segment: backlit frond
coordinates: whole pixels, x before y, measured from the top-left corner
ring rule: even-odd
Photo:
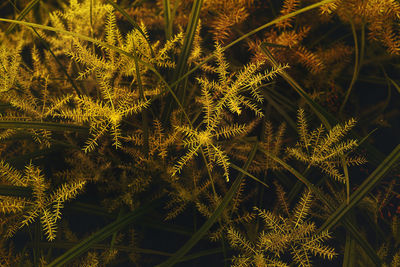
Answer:
[[[358,146],[357,140],[348,140],[341,142],[339,141],[355,126],[356,120],[352,118],[343,125],[338,124],[331,129],[328,133],[324,134],[324,128],[321,126],[309,133],[306,119],[305,118],[304,111],[300,108],[298,115],[298,129],[300,137],[300,142],[297,143],[295,147],[287,148],[286,151],[290,156],[295,158],[312,166],[318,167],[323,171],[338,181],[344,181],[344,175],[339,171],[338,167],[340,166],[341,158],[349,160],[349,165],[358,165],[366,161],[361,157],[353,157],[346,155]]]

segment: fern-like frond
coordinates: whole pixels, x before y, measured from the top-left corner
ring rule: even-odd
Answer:
[[[6,214],[13,213],[17,213],[23,211],[23,210],[29,202],[28,202],[22,198],[5,196],[0,196],[0,213]]]
[[[26,226],[34,222],[36,218],[37,217],[38,217],[41,211],[41,210],[34,207],[31,207],[31,208],[27,213],[23,215],[23,220],[21,220],[20,225],[21,229],[24,226]]]
[[[275,184],[277,194],[278,202],[280,206],[283,210],[286,215],[287,216],[291,215],[290,214],[288,203],[286,196],[286,192],[284,191],[282,186],[276,181],[274,181],[274,186]]]
[[[305,120],[304,110],[300,109],[298,113],[298,131],[300,136],[300,140],[295,147],[287,148],[286,151],[290,156],[309,164],[309,165],[318,167],[335,179],[339,181],[345,181],[344,176],[338,169],[339,166],[342,159],[349,159],[349,165],[356,165],[359,163],[366,162],[360,157],[353,157],[346,155],[350,152],[355,149],[358,145],[357,141],[352,139],[341,142],[339,141],[355,126],[356,120],[352,118],[343,125],[337,124],[323,136],[325,131],[323,125],[309,133],[306,118]]]
[[[322,140],[318,147],[319,151],[323,152],[327,150],[331,147],[332,144],[337,142],[355,126],[356,122],[357,121],[353,118],[352,118],[343,125],[345,126],[338,125],[334,126],[329,132],[326,137]]]
[[[13,185],[18,186],[27,186],[28,184],[28,180],[18,171],[13,168],[7,163],[2,160],[0,162],[0,176],[2,180]]]
[[[212,160],[215,160],[216,158],[216,163],[222,167],[224,171],[224,175],[226,179],[227,182],[229,182],[229,160],[226,154],[217,146],[212,145],[213,149],[214,157],[216,157]]]
[[[43,208],[45,209],[42,209],[41,223],[43,227],[45,233],[49,241],[53,241],[55,239],[56,235],[56,226],[55,221],[56,223],[56,218],[47,208]]]
[[[308,134],[308,126],[307,122],[305,118],[304,110],[303,109],[299,109],[297,118],[298,122],[298,130],[301,141],[302,141],[302,145],[308,150],[309,142],[310,142]]]
[[[300,2],[299,0],[284,0],[283,5],[280,11],[280,15],[283,16],[295,11],[299,6]],[[278,23],[277,26],[283,28],[287,27],[291,27],[292,25],[293,18],[289,18],[291,19],[286,19]]]
[[[330,260],[334,259],[332,258],[338,255],[339,254],[335,253],[333,248],[323,245],[321,243],[331,238],[331,235],[326,231],[325,231],[320,234],[316,236],[313,236],[311,240],[303,244],[303,247],[307,248],[310,251],[316,256],[318,255],[324,258],[326,257]]]
[[[243,249],[245,251],[249,253],[254,253],[255,251],[251,243],[240,233],[236,230],[232,228],[228,228],[227,232],[229,241],[232,247]]]
[[[39,168],[31,164],[30,164],[25,167],[25,172],[26,180],[28,180],[32,186],[33,188],[33,194],[35,198],[35,202],[37,206],[39,209],[43,207],[44,207],[46,200],[46,193],[45,193],[48,188],[48,184],[45,180],[44,176]]]
[[[17,45],[14,49],[10,49],[10,47],[5,47],[5,45],[0,45],[0,92],[6,92],[10,90],[14,85],[18,78],[18,72],[21,62],[21,58],[20,53],[22,48],[21,44]]]
[[[302,196],[299,203],[296,206],[294,210],[293,217],[294,224],[294,228],[297,228],[299,224],[301,224],[303,223],[306,216],[308,216],[308,215],[310,211],[310,206],[312,199],[312,194],[310,190],[307,190]]]
[[[277,217],[273,214],[271,212],[260,209],[258,207],[254,207],[254,210],[258,212],[258,214],[264,221],[264,222],[270,231],[271,230],[275,232],[280,232],[283,230],[278,228],[279,226],[279,218]]]
[[[229,137],[239,135],[245,133],[247,129],[247,125],[243,124],[239,125],[240,124],[232,124],[234,125],[224,126],[220,127],[216,133],[215,132],[215,137],[219,137],[222,136],[226,139],[231,138]]]
[[[340,5],[342,1],[343,0],[337,0],[320,6],[320,10],[322,14],[330,14],[334,12],[338,7],[338,5]]]
[[[196,146],[198,147],[189,148],[191,149],[180,159],[178,161],[174,166],[172,171],[171,175],[175,177],[176,173],[180,173],[181,170],[186,163],[195,156],[196,156],[200,147],[200,145]]]

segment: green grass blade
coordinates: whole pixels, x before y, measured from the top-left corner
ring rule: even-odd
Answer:
[[[387,78],[390,82],[397,90],[400,94],[400,87],[395,81],[388,77]]]
[[[356,254],[355,251],[355,245],[356,243],[352,236],[348,231],[346,234],[346,239],[344,255],[343,263],[343,267],[354,267],[354,262]]]
[[[70,131],[82,133],[88,133],[88,127],[84,126],[77,125],[71,124],[65,124],[48,122],[32,121],[0,121],[0,129],[14,129],[18,128],[27,129],[43,129],[53,131]]]
[[[204,0],[196,0],[193,4],[192,10],[191,13],[185,34],[185,38],[183,44],[182,50],[179,56],[179,57],[176,69],[175,68],[173,79],[174,81],[178,79],[178,77],[181,77],[185,68],[190,54],[191,48],[193,43],[196,30],[200,16],[200,11],[203,1]]]
[[[187,63],[193,43],[196,30],[199,21],[200,15],[200,11],[203,1],[204,0],[195,0],[193,4],[191,13],[189,19],[181,52],[178,58],[178,61],[173,73],[172,80],[175,81],[179,79],[185,71]],[[182,103],[184,96],[184,91],[179,87],[179,83],[176,83],[172,86],[171,86],[176,93],[180,102]],[[172,102],[167,99],[166,102],[171,104],[167,105],[167,109],[162,116],[162,120],[164,121],[169,119],[169,115],[171,114],[173,106]]]
[[[320,231],[328,230],[338,223],[349,211],[371,191],[385,176],[395,165],[399,163],[400,155],[400,143],[384,160],[371,174],[350,197],[350,201],[348,205],[344,203],[333,213],[331,215],[320,228]]]
[[[243,178],[244,178],[244,174],[240,173],[233,183],[231,187],[224,197],[222,201],[211,216],[191,238],[171,257],[167,260],[159,265],[156,266],[161,267],[165,267],[174,266],[178,262],[179,262],[184,255],[203,237],[220,216],[235,194],[239,188]],[[248,159],[243,168],[245,170],[247,170],[255,155],[258,147],[258,143],[255,143],[249,155]]]
[[[40,0],[31,0],[21,12],[16,19],[17,20],[19,21],[23,19],[34,7]],[[15,23],[11,24],[11,26],[10,24],[5,33],[6,35],[10,34],[12,30],[16,27],[17,24]]]
[[[292,118],[288,115],[284,108],[276,102],[273,99],[267,92],[263,91],[263,93],[264,97],[271,106],[277,110],[286,121],[290,127],[296,131],[297,129],[296,121],[295,123]]]
[[[166,40],[170,40],[172,36],[172,21],[170,5],[170,1],[168,0],[163,0],[163,11],[164,15],[165,31]]]
[[[353,74],[350,84],[346,92],[346,94],[344,99],[341,105],[339,110],[339,114],[342,114],[350,95],[356,81],[357,80],[360,69],[360,67],[359,62],[360,64],[359,54],[358,41],[357,34],[354,23],[352,19],[350,19],[351,29],[352,27],[352,32],[354,40],[355,60]]]
[[[347,217],[343,219],[343,224],[347,231],[348,230],[353,237],[356,242],[360,245],[365,252],[375,264],[375,266],[380,266],[382,265],[381,260],[376,253],[374,249],[368,242],[360,233],[360,230],[355,227],[355,225],[350,222],[349,221]],[[320,233],[319,230],[318,233]]]
[[[32,190],[30,187],[16,186],[4,185],[0,185],[0,195],[5,196],[25,197],[29,197],[28,198],[32,197]]]
[[[231,162],[229,166],[247,176],[259,183],[266,187],[267,188],[269,188],[269,186],[259,179],[248,172],[244,170],[238,166],[232,163]]]
[[[333,205],[329,201],[317,187],[316,187],[306,178],[299,172],[278,157],[277,157],[261,147],[257,148],[268,157],[269,157],[281,165],[287,170],[291,173],[300,181],[310,189],[313,193],[314,194],[325,203],[328,205]]]
[[[197,252],[193,254],[188,255],[182,258],[179,262],[187,261],[191,260],[205,256],[211,255],[214,254],[218,254],[224,251],[223,250],[222,248],[214,248],[216,249],[211,249],[198,252]]]
[[[56,267],[66,266],[67,263],[74,259],[78,257],[90,249],[96,244],[100,242],[110,236],[115,232],[120,230],[124,227],[132,223],[132,222],[140,217],[153,207],[157,205],[161,201],[155,201],[151,203],[143,206],[139,208],[134,211],[129,213],[98,231],[94,234],[79,243],[49,264],[48,267]]]

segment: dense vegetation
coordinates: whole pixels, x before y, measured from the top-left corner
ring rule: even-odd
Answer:
[[[124,0],[7,0],[0,4],[0,266],[326,266],[400,266],[400,220],[399,186],[400,170],[400,78],[400,2],[395,0]]]

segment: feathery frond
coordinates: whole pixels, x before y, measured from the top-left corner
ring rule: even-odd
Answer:
[[[300,140],[295,147],[287,148],[287,153],[291,156],[312,166],[316,166],[329,175],[339,181],[344,182],[345,179],[343,174],[341,174],[337,167],[340,165],[340,157],[344,157],[346,163],[348,159],[350,165],[354,165],[363,163],[366,161],[361,157],[353,157],[346,155],[351,151],[355,149],[358,145],[357,140],[349,140],[342,142],[339,141],[355,126],[356,120],[352,118],[343,125],[335,125],[325,136],[321,136],[324,132],[324,128],[321,126],[309,134],[306,118],[305,120],[304,112],[301,108],[298,114],[298,123]]]

